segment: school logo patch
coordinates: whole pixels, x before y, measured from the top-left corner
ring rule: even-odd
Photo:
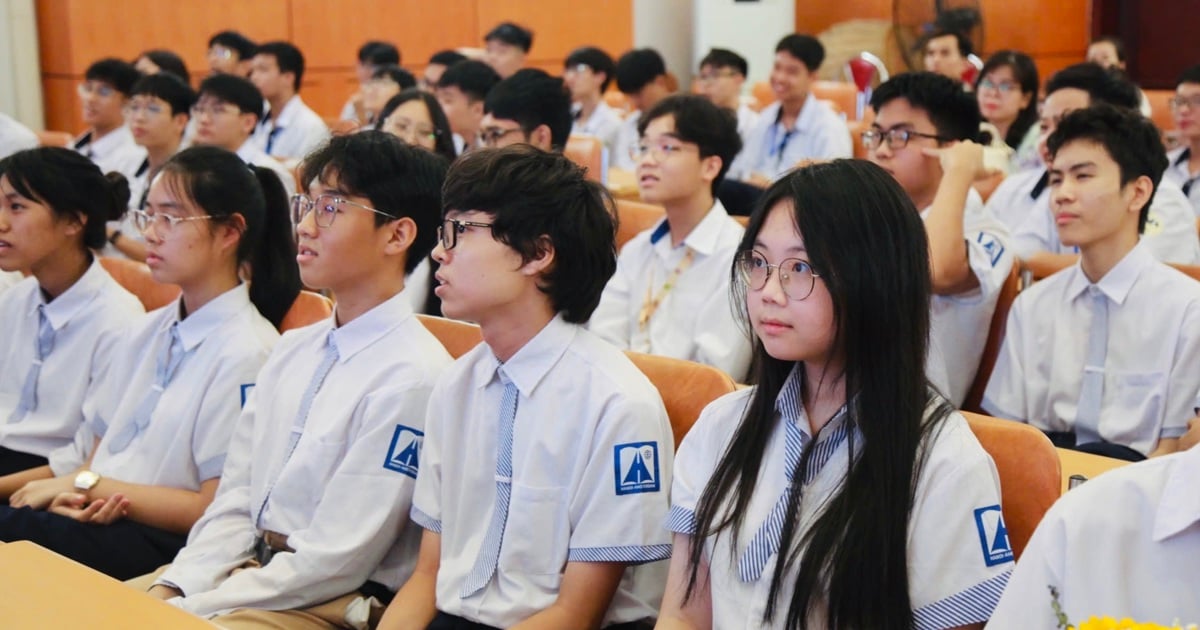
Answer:
[[[978,532],[984,561],[988,567],[1014,561],[1014,557],[1007,530],[1003,520],[1001,507],[996,505],[974,509],[974,517]]]
[[[623,495],[650,492],[658,492],[660,488],[660,479],[659,454],[657,441],[620,444],[614,446],[614,471],[615,491],[617,495]]]
[[[985,232],[980,232],[977,237],[977,241],[982,247],[989,258],[991,266],[994,268],[1005,251],[1003,244],[994,236]]]
[[[240,384],[240,393],[241,407],[245,408],[244,407],[248,398],[248,396],[251,391],[255,387],[255,383],[248,383],[246,384]]]
[[[384,468],[407,475],[415,479],[418,473],[421,446],[423,442],[423,432],[403,425],[397,425],[390,444],[386,458],[383,464]]]

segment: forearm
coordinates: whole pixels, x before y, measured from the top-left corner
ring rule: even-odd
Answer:
[[[186,535],[203,513],[212,499],[211,493],[207,496],[200,492],[166,487],[131,483],[109,478],[102,478],[98,484],[89,491],[89,500],[107,499],[117,494],[122,495],[130,501],[128,517],[133,520],[142,524],[180,534]]]
[[[417,570],[398,592],[388,607],[379,625],[377,630],[424,630],[436,615],[436,573],[430,574]]]
[[[598,629],[604,617],[588,619],[581,618],[578,610],[572,610],[558,602],[555,603],[512,627],[512,630],[551,630],[574,629]]]
[[[945,174],[924,221],[929,241],[931,273],[934,293],[951,294],[960,292],[971,276],[967,251],[964,239],[963,215],[971,183],[970,174],[958,173],[952,171]]]
[[[1174,453],[1180,451],[1180,438],[1161,438],[1153,451],[1149,453],[1148,458],[1153,458]]]
[[[48,465],[46,465],[14,473],[0,477],[0,499],[7,500],[12,494],[31,481],[54,478],[54,474]]]
[[[113,244],[122,254],[131,259],[140,262],[145,262],[147,252],[146,243],[122,234],[113,240]]]

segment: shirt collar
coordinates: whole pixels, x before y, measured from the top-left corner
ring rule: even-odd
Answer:
[[[73,318],[81,313],[85,308],[104,288],[107,273],[95,257],[92,262],[81,278],[65,291],[49,303],[45,302],[44,295],[40,289],[35,290],[36,296],[31,309],[31,315],[35,315],[37,307],[44,304],[43,312],[56,332],[70,322]]]
[[[1174,166],[1186,165],[1190,158],[1190,147],[1184,147],[1178,156],[1174,159],[1173,164]]]
[[[1042,169],[1040,177],[1036,181],[1029,194],[1032,200],[1038,200],[1046,189],[1048,185],[1048,169]]]
[[[811,438],[811,425],[803,406],[802,388],[803,384],[803,364],[797,361],[776,398],[775,410],[783,421],[795,424],[807,438]],[[848,415],[848,406],[844,404],[823,427],[818,433],[817,442],[821,443],[831,439],[839,442],[845,438],[846,434],[845,428]]]
[[[494,378],[498,378],[498,368],[502,369],[509,380],[515,384],[522,395],[529,397],[544,378],[557,363],[579,331],[578,326],[565,322],[559,313],[540,331],[503,364],[491,353],[477,365],[475,376],[479,387],[483,387],[491,383]]]
[[[818,113],[815,110],[820,106],[811,91],[806,97],[796,121],[794,131],[804,133],[812,129],[817,122]],[[765,114],[774,118],[774,124],[782,127],[781,123],[782,113],[782,105],[779,101],[772,105],[775,109],[770,112],[763,111]]]
[[[1119,305],[1123,303],[1141,273],[1156,262],[1146,246],[1140,242],[1095,284],[1109,299]],[[1072,269],[1072,276],[1067,286],[1066,294],[1067,300],[1074,300],[1085,292],[1091,284],[1084,273],[1079,261]]]
[[[729,214],[718,199],[701,221],[693,229],[684,240],[682,244],[694,250],[701,255],[710,255],[717,249],[724,224],[728,222]],[[668,219],[664,218],[651,234],[650,241],[652,245],[656,245],[669,231]]]
[[[338,351],[339,363],[345,363],[358,352],[382,338],[409,318],[413,313],[408,296],[400,292],[345,325],[333,329],[333,340]],[[327,320],[331,328],[336,322],[337,310],[335,305],[333,316]]]
[[[185,350],[190,351],[211,335],[222,329],[224,324],[246,308],[250,303],[247,283],[240,283],[235,287],[218,296],[180,321],[179,316],[182,306],[182,296],[175,303],[175,318],[168,323],[178,322],[179,336]]]
[[[87,148],[93,160],[109,156],[126,146],[135,144],[132,134],[127,125],[123,125],[98,139],[93,139],[95,134],[89,130],[77,145],[77,149]]]
[[[270,118],[264,117],[261,123],[265,126],[269,121],[273,128],[283,129],[288,127],[300,113],[304,106],[299,94],[294,94],[283,106],[276,116]]]
[[[1152,535],[1155,542],[1160,542],[1185,530],[1200,520],[1200,494],[1196,488],[1196,480],[1200,478],[1200,448],[1193,448],[1173,456],[1174,462],[1165,484],[1155,517]]]

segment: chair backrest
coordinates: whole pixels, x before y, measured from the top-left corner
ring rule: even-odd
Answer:
[[[849,120],[855,120],[859,118],[857,111],[857,91],[853,83],[819,80],[812,83],[811,91],[815,98],[828,101],[834,104],[836,110],[844,113]]]
[[[1018,561],[1031,535],[1045,513],[1061,495],[1061,466],[1057,451],[1047,437],[1040,431],[1026,424],[962,411],[976,437],[995,462],[1001,485],[1002,512],[1014,556]]]
[[[310,325],[327,318],[333,313],[333,302],[324,296],[314,292],[301,290],[281,322],[279,328],[281,333],[290,330]]]
[[[736,389],[736,385],[731,377],[715,367],[684,360],[629,351],[625,353],[657,388],[666,408],[672,427],[676,446],[678,446],[698,418],[704,407],[717,398]]]
[[[976,79],[983,68],[984,62],[978,55],[971,54],[967,56],[967,64],[963,71],[961,78],[963,82],[970,85],[974,85]]]
[[[1072,265],[1073,261],[1062,259],[1056,256],[1040,256],[1027,260],[1022,260],[1021,264],[1027,277],[1027,284],[1043,279]]]
[[[641,232],[651,228],[664,218],[666,212],[662,206],[633,201],[618,199],[616,203],[618,226],[616,238],[616,247],[619,252],[624,244]]]
[[[1008,314],[1021,288],[1021,266],[1014,263],[999,293],[996,306],[991,319],[987,336],[977,372],[963,404],[963,409],[974,411],[981,410],[981,401],[1002,345],[1005,334]]]
[[[1175,90],[1158,89],[1160,90],[1142,90],[1150,105],[1152,122],[1163,132],[1168,132],[1177,128],[1170,103],[1176,94]]]
[[[629,113],[630,105],[628,98],[622,93],[615,89],[610,89],[603,94],[604,101],[609,106],[617,110],[623,117]]]
[[[347,135],[358,131],[360,127],[357,121],[350,120],[336,119],[332,120],[326,119],[327,126],[333,136]]]
[[[775,102],[776,98],[774,92],[771,87],[769,82],[765,81],[760,81],[753,84],[752,89],[752,95],[758,103],[759,109],[763,108]]]
[[[74,140],[74,136],[68,132],[47,130],[35,132],[40,146],[55,147],[69,147]]]
[[[472,349],[483,341],[481,330],[478,325],[430,315],[418,314],[417,318],[443,345],[452,358],[457,359]]]
[[[1174,263],[1170,263],[1170,266],[1178,270],[1196,280],[1200,281],[1200,265],[1187,265]]]
[[[124,258],[108,257],[103,256],[99,258],[100,263],[116,282],[139,299],[146,311],[151,311],[167,305],[178,297],[181,291],[178,285],[158,283],[153,277],[148,267],[143,263]]]
[[[579,134],[571,134],[568,138],[563,154],[569,159],[576,164],[585,169],[587,178],[596,182],[601,182],[603,173],[603,141],[595,136]]]

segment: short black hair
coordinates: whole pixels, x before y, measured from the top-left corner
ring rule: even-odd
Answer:
[[[804,63],[810,73],[814,73],[818,71],[825,58],[825,48],[817,38],[806,34],[791,34],[782,38],[775,47],[775,53],[784,52]]]
[[[1125,62],[1127,57],[1127,50],[1123,40],[1116,36],[1110,35],[1106,35],[1095,38],[1088,46],[1100,43],[1108,43],[1112,45],[1116,54],[1118,61]]]
[[[489,93],[483,110],[497,118],[516,121],[526,135],[542,124],[550,128],[552,149],[560,152],[565,145],[573,123],[570,95],[565,88],[562,79],[550,75],[541,69],[527,68],[518,71],[508,78],[497,83]]]
[[[399,85],[401,90],[415,87],[417,84],[415,77],[407,70],[397,65],[391,64],[377,66],[372,73],[371,78],[375,79],[387,77]]]
[[[615,62],[609,54],[597,47],[586,46],[573,50],[564,61],[564,68],[569,68],[580,65],[584,65],[590,68],[593,73],[602,73],[606,76],[601,88],[602,92],[607,91],[615,78]]]
[[[932,72],[908,72],[891,77],[874,91],[870,103],[876,113],[889,102],[903,98],[915,109],[923,110],[937,130],[937,134],[946,140],[973,140],[978,138],[982,119],[976,98],[962,89],[961,83]]]
[[[90,81],[99,81],[110,85],[124,96],[128,98],[134,85],[142,75],[133,65],[123,60],[109,57],[101,59],[92,63],[85,72],[85,80]]]
[[[494,40],[513,46],[520,48],[528,54],[533,44],[533,33],[528,29],[512,22],[502,22],[487,33],[484,39],[487,42]]]
[[[280,73],[293,73],[293,90],[299,92],[305,68],[305,60],[301,51],[291,43],[284,41],[275,41],[261,44],[257,49],[255,55],[269,55],[275,58]]]
[[[365,65],[379,66],[388,64],[397,65],[401,64],[401,54],[398,48],[390,42],[373,40],[365,42],[358,50],[357,58],[359,62]]]
[[[616,63],[615,72],[618,89],[625,94],[636,94],[657,78],[666,74],[666,67],[662,56],[655,50],[651,48],[642,48],[628,51],[621,56]]]
[[[643,136],[647,127],[653,120],[670,115],[674,120],[674,135],[682,141],[697,144],[701,159],[715,155],[721,158],[722,165],[718,175],[712,183],[712,193],[716,196],[718,187],[733,160],[742,149],[742,141],[738,132],[735,112],[717,106],[708,99],[697,95],[673,95],[662,100],[641,117],[638,123],[639,136]]]
[[[1138,109],[1140,105],[1140,97],[1136,87],[1122,76],[1108,71],[1099,65],[1091,62],[1086,62],[1066,67],[1052,75],[1046,83],[1044,90],[1045,97],[1061,89],[1072,88],[1087,92],[1089,96],[1089,104],[1107,103],[1119,107]]]
[[[728,68],[736,71],[744,77],[748,76],[748,64],[745,58],[731,50],[720,48],[712,48],[701,60],[699,65],[701,69],[707,66],[715,68]]]
[[[1144,175],[1152,181],[1152,193],[1139,215],[1138,232],[1143,232],[1154,195],[1168,164],[1160,133],[1151,121],[1134,108],[1115,107],[1106,103],[1098,103],[1083,109],[1072,111],[1059,122],[1055,130],[1047,139],[1047,147],[1052,158],[1067,144],[1076,141],[1092,142],[1103,147],[1108,154],[1118,165],[1120,172],[1121,187]]]
[[[584,170],[560,154],[545,152],[526,144],[468,152],[450,167],[443,193],[444,212],[474,210],[492,215],[492,237],[520,253],[525,261],[534,260],[545,250],[547,238],[554,251],[554,264],[540,279],[540,289],[549,296],[552,306],[568,322],[581,324],[587,321],[598,304],[604,288],[616,269],[615,224],[612,198],[602,186],[587,179]]]
[[[306,185],[314,180],[327,182],[335,175],[341,192],[367,198],[373,208],[387,215],[375,214],[375,223],[377,227],[399,218],[409,217],[417,224],[417,234],[405,260],[405,272],[409,273],[432,252],[441,218],[441,192],[448,166],[445,160],[433,153],[406,143],[387,133],[374,130],[366,130],[356,133],[336,136],[305,158],[301,166],[301,180]]]
[[[481,101],[485,99],[492,88],[500,81],[500,77],[492,67],[481,61],[468,59],[449,66],[441,76],[437,84],[437,88],[457,87],[472,102]]]
[[[220,101],[234,105],[243,113],[252,113],[260,120],[263,115],[263,96],[257,87],[246,78],[227,74],[215,74],[205,79],[200,85],[197,91],[197,100],[208,94]]]
[[[924,50],[930,41],[945,37],[954,37],[960,56],[965,58],[974,52],[973,45],[970,39],[962,31],[944,29],[940,29],[932,32],[923,39],[921,48]]]
[[[454,50],[447,49],[436,52],[430,57],[427,63],[441,65],[448,67],[460,62],[468,59],[466,56]]]
[[[162,71],[176,75],[186,83],[190,83],[190,74],[186,65],[182,58],[172,51],[163,49],[154,49],[143,52],[138,58],[147,58]]]
[[[1200,84],[1200,65],[1194,65],[1185,69],[1179,76],[1176,81],[1176,87],[1185,83]]]
[[[239,32],[232,30],[225,30],[215,34],[208,40],[208,47],[211,48],[215,45],[219,45],[232,51],[238,54],[239,60],[246,60],[251,58],[255,53],[257,47],[254,42]]]
[[[196,92],[187,84],[174,74],[168,72],[145,76],[136,82],[129,96],[145,95],[158,98],[169,104],[172,116],[181,114],[190,115],[190,110],[197,100]]]

